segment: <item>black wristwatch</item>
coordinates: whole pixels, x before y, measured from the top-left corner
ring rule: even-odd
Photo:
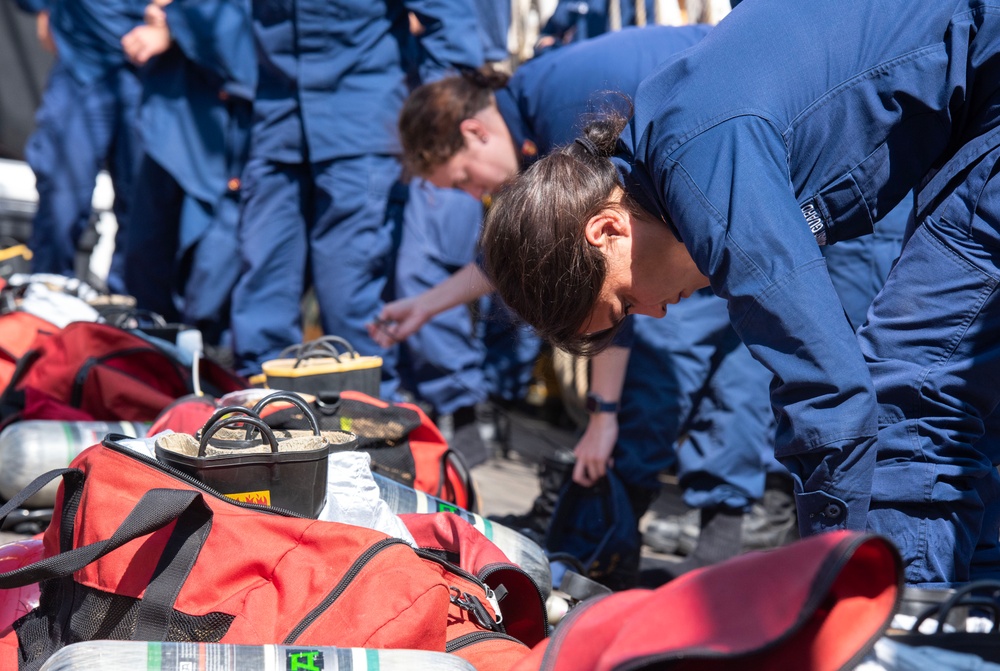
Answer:
[[[621,404],[618,401],[612,402],[605,401],[601,396],[593,393],[587,393],[585,406],[587,411],[592,414],[597,413],[618,413]]]

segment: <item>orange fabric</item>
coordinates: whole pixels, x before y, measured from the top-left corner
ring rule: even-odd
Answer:
[[[444,512],[431,514],[405,514],[400,516],[420,548],[444,551],[461,569],[478,577],[492,589],[496,590],[503,586],[506,595],[500,605],[506,633],[529,646],[536,644],[546,636],[546,621],[545,606],[538,588],[527,574],[519,570],[494,543],[458,515]],[[459,633],[449,629],[448,640],[452,641]]]
[[[17,363],[36,343],[40,343],[43,339],[59,331],[59,327],[43,319],[26,312],[11,312],[0,316],[0,392],[7,387],[14,373]]]
[[[18,668],[18,653],[19,645],[15,632],[8,630],[5,632],[0,632],[0,659],[0,669],[9,669],[13,670]]]
[[[452,653],[471,663],[477,671],[511,671],[514,667],[531,653],[531,649],[519,642],[497,637],[495,638],[487,638],[469,645],[455,649]]]
[[[321,603],[363,553],[388,537],[379,532],[355,526],[268,514],[234,505],[205,493],[204,500],[215,511],[211,531],[175,604],[175,609],[194,616],[218,611],[236,616],[221,642],[254,645],[280,642]],[[451,610],[449,586],[436,564],[419,558],[406,543],[392,544],[373,556],[325,611],[295,639],[295,644],[349,647],[390,647],[443,651]],[[73,548],[109,538],[145,492],[155,488],[192,489],[186,483],[101,444],[83,451],[71,465],[87,474],[75,523]],[[75,573],[75,582],[108,592],[134,597],[142,596],[174,525],[131,542]],[[60,487],[53,520],[44,536],[47,557],[58,552],[64,489]]]
[[[174,401],[160,412],[147,432],[146,436],[153,436],[165,430],[171,430],[177,433],[185,433],[191,435],[196,435],[218,408],[217,399],[211,396],[190,394]]]

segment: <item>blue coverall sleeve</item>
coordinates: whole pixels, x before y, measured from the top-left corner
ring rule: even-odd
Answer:
[[[806,535],[834,528],[864,529],[870,497],[877,428],[877,409],[872,381],[854,334],[830,280],[818,244],[809,229],[791,188],[785,144],[779,131],[765,119],[750,115],[725,121],[670,148],[648,143],[644,158],[659,194],[665,194],[666,210],[701,271],[710,277],[714,292],[726,299],[734,328],[755,357],[775,374],[770,396],[777,419],[776,455],[797,480],[801,531]]]
[[[470,0],[403,0],[407,9],[415,14],[424,28],[419,40],[423,56],[420,60],[420,80],[424,83],[431,82],[448,74],[451,69],[456,67],[477,68],[483,64],[483,46],[479,38],[476,9]]]
[[[248,100],[252,100],[254,96],[257,72],[250,18],[241,3],[230,0],[175,0],[164,7],[172,39],[188,59],[205,69],[212,71],[225,82],[228,91]]]
[[[540,31],[540,36],[552,36],[562,39],[566,32],[575,25],[575,16],[571,16],[571,4],[574,9],[580,4],[579,0],[560,0],[557,4],[553,12]]]
[[[50,0],[15,0],[16,4],[22,11],[33,14],[36,14],[43,11],[48,11],[50,8]]]

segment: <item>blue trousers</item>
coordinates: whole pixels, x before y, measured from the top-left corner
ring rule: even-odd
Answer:
[[[493,398],[511,402],[523,399],[533,376],[535,365],[541,351],[542,342],[533,329],[522,321],[505,305],[497,294],[489,294],[480,301],[480,319],[478,323],[478,333],[485,347],[484,371],[489,394]]]
[[[141,203],[132,216],[134,224],[127,241],[125,273],[126,289],[137,299],[137,307],[158,313],[168,320],[198,327],[209,344],[220,344],[229,326],[230,297],[240,273],[237,233],[239,214],[238,192],[223,193],[216,203],[206,203],[185,193],[176,180],[149,156],[144,156],[136,177],[135,202]]]
[[[996,177],[1000,152],[999,146],[965,168],[965,180],[936,198],[925,217],[921,216],[858,336],[871,372],[879,402],[878,448],[869,518],[869,528],[892,538],[902,553],[908,584],[942,587],[981,578],[1000,578],[1000,483],[996,467],[1000,460],[996,439],[982,439],[996,435],[996,409],[1000,401],[1000,298],[996,292],[1000,279],[1000,181]]]
[[[764,456],[773,452],[773,430],[767,390],[771,374],[751,357],[730,325],[725,301],[704,289],[672,307],[665,319],[635,317],[635,336],[629,361],[619,420],[619,437],[614,454],[615,470],[629,486],[650,489],[659,488],[658,473],[676,461],[686,504],[696,507],[723,506],[742,508],[763,494],[765,474]],[[686,442],[675,453],[675,442],[686,436]]]
[[[39,200],[29,245],[33,253],[32,272],[74,276],[77,245],[91,217],[93,193],[98,172],[106,167],[111,178],[115,195],[113,210],[117,220],[115,247],[107,283],[111,292],[124,293],[124,251],[130,224],[130,204],[134,176],[141,150],[136,123],[142,88],[133,71],[126,67],[114,69],[95,81],[84,84],[75,79],[58,58],[50,74],[41,105],[36,115],[36,129],[27,142],[26,158],[35,175]]]
[[[395,298],[415,296],[440,283],[474,259],[482,215],[482,203],[459,190],[440,189],[421,179],[413,179],[404,211],[395,274]],[[433,405],[438,414],[447,414],[485,400],[487,393],[483,364],[485,350],[475,331],[475,313],[466,305],[460,305],[437,315],[401,344],[399,367],[401,386]]]
[[[873,300],[884,284],[893,264],[900,252],[913,205],[912,197],[907,197],[881,220],[872,234],[839,242],[822,248],[827,264],[828,272],[850,322],[857,330],[865,321],[867,312]]]
[[[401,170],[393,156],[367,155],[313,163],[285,164],[251,156],[242,179],[243,208],[238,232],[242,269],[232,297],[232,331],[239,372],[250,376],[260,372],[261,363],[278,355],[284,348],[302,341],[300,302],[308,282],[315,288],[324,333],[346,338],[360,354],[383,357],[382,397],[393,398],[397,384],[395,369],[396,347],[385,351],[370,338],[364,325],[376,317],[382,305],[391,266],[392,226],[387,214],[390,192]]]

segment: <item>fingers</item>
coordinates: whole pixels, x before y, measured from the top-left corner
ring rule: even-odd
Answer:
[[[161,27],[166,25],[166,15],[163,9],[159,6],[155,4],[148,4],[144,11],[144,20],[147,25]]]
[[[121,43],[124,53],[129,60],[134,62],[141,40],[138,36],[135,28],[122,37]]]
[[[373,340],[383,348],[388,348],[396,344],[400,339],[397,332],[398,323],[385,319],[381,315],[374,321],[366,324],[366,329]]]
[[[137,27],[124,36],[121,41],[123,50],[127,58],[133,63],[140,66],[145,64],[151,56],[151,54],[141,33]]]
[[[607,466],[606,462],[599,460],[578,459],[574,466],[573,475],[573,481],[582,486],[589,487],[594,485],[606,474]]]

